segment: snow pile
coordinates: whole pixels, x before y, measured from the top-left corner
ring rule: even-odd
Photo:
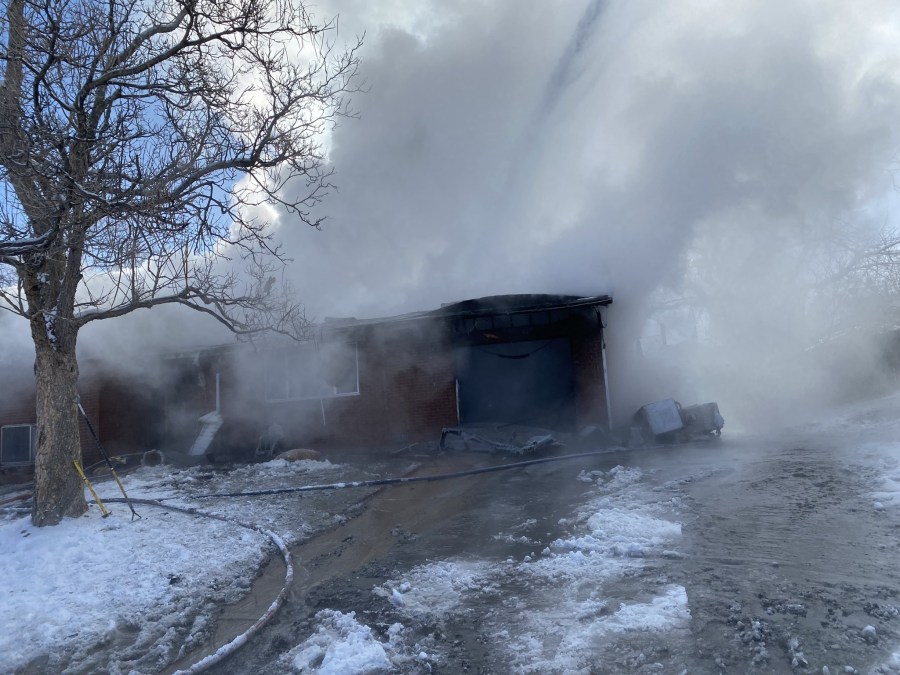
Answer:
[[[332,610],[322,610],[315,616],[318,623],[315,633],[280,658],[279,662],[282,667],[292,672],[326,675],[354,675],[368,673],[390,672],[412,662],[420,662],[430,672],[429,655],[422,651],[410,650],[404,639],[405,628],[401,624],[395,623],[388,627],[384,641],[377,639],[370,627],[357,621],[355,612],[345,613]]]
[[[624,512],[610,507],[609,500],[603,500],[596,505],[602,509],[590,517],[587,522],[589,533],[583,536],[556,540],[550,544],[551,550],[571,550],[583,552],[597,552],[619,556],[642,557],[653,552],[660,552],[662,545],[681,536],[681,524],[658,519],[640,512]]]
[[[340,612],[326,610],[316,615],[320,623],[316,633],[288,653],[285,659],[298,672],[309,672],[314,670],[324,675],[376,672],[389,670],[392,666],[383,645],[373,637],[370,628],[355,621],[355,613],[344,614]]]
[[[415,568],[400,581],[389,581],[373,590],[376,594],[386,598],[406,615],[415,618],[426,616],[433,618],[441,618],[458,609],[468,594],[489,592],[490,588],[489,576],[492,572],[492,566],[485,561],[441,561]]]

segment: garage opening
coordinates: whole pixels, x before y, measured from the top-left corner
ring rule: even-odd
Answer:
[[[569,430],[575,427],[575,383],[571,344],[568,338],[548,339],[462,347],[457,350],[457,367],[459,386],[459,411],[461,424],[488,423],[533,426],[550,429]]]

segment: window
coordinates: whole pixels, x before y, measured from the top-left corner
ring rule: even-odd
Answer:
[[[0,426],[0,464],[8,465],[13,464],[31,464],[34,458],[35,426],[30,424]]]
[[[355,395],[359,394],[358,353],[356,344],[336,343],[317,344],[309,343],[299,348],[271,351],[266,356],[265,395],[267,401],[280,401],[327,398]]]

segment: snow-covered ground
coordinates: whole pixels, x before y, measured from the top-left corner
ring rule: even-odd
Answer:
[[[808,667],[824,673],[900,673],[900,649],[894,648],[896,611],[887,587],[870,585],[870,569],[894,569],[894,552],[868,534],[889,535],[891,512],[900,506],[900,395],[849,407],[820,421],[725,445],[636,453],[628,465],[573,474],[570,480],[591,486],[582,505],[558,523],[565,533],[551,535],[532,511],[492,536],[516,554],[502,559],[469,551],[461,556],[434,558],[397,572],[370,589],[392,609],[377,611],[360,595],[355,606],[345,593],[335,594],[336,604],[318,612],[311,623],[312,632],[276,662],[282,671],[303,673],[452,671],[465,663],[453,649],[467,629],[479,644],[475,652],[486,659],[480,668],[513,673],[655,672],[793,672]],[[688,523],[691,528],[720,527],[725,538],[714,535],[712,552],[690,550],[682,533]],[[816,541],[820,508],[824,519],[839,512],[842,519],[817,547],[808,550],[806,537]],[[730,486],[761,501],[737,504],[732,511],[705,511],[729,500]],[[804,535],[797,540],[783,539],[779,529],[765,530],[770,518],[775,526]],[[830,539],[842,526],[855,529],[844,542]],[[738,545],[728,549],[733,522]],[[847,480],[830,483],[832,470]],[[830,565],[840,566],[836,585]]]
[[[329,492],[298,497],[292,494],[235,499],[191,500],[193,494],[268,489],[364,478],[359,472],[327,461],[272,461],[225,472],[207,467],[176,469],[165,466],[142,468],[122,479],[129,498],[170,498],[167,504],[194,508],[232,520],[225,522],[145,505],[135,506],[141,518],[132,521],[126,504],[109,504],[112,515],[103,519],[94,502],[85,517],[65,520],[56,527],[34,528],[27,516],[8,515],[0,524],[0,578],[4,579],[0,612],[0,672],[13,672],[31,662],[36,672],[54,672],[75,663],[79,672],[156,672],[209,637],[211,618],[216,609],[245,595],[264,560],[277,552],[270,538],[238,522],[272,530],[288,542],[296,542],[344,517],[341,513],[366,494],[358,489],[338,498]],[[101,499],[120,497],[113,481],[96,484]]]
[[[639,632],[661,633],[683,629],[690,619],[684,587],[668,584],[652,590],[638,602],[612,603],[604,595],[604,582],[618,579],[650,558],[676,557],[681,525],[670,517],[671,503],[643,488],[640,470],[617,467],[609,471],[575,472],[572,482],[591,486],[591,499],[559,524],[567,536],[546,539],[537,520],[525,520],[508,532],[496,532],[495,539],[531,543],[535,550],[520,558],[438,560],[372,588],[372,592],[389,598],[404,619],[376,632],[353,613],[327,609],[318,613],[316,630],[280,657],[284,672],[357,673],[397,670],[413,673],[441,663],[441,650],[413,638],[411,628],[421,619],[435,620],[464,610],[473,601],[503,598],[485,619],[487,628],[505,648],[509,665],[515,672],[587,671],[597,642],[611,635]],[[0,608],[0,625],[15,627],[0,633],[3,672],[31,665],[51,669],[70,664],[115,673],[156,672],[209,637],[212,612],[246,593],[261,563],[275,550],[267,537],[256,531],[224,522],[138,504],[141,519],[131,522],[126,505],[114,503],[112,517],[103,520],[93,504],[87,515],[52,528],[33,528],[25,517],[0,524],[0,576],[11,581]],[[271,462],[224,472],[204,468],[178,469],[159,467],[141,469],[124,478],[127,492],[134,498],[166,498],[171,505],[200,508],[206,512],[272,530],[295,543],[337,517],[323,500],[310,512],[312,496],[277,495],[245,499],[193,500],[191,495],[338,481],[347,476],[346,467],[320,462]],[[101,497],[116,497],[112,482],[102,483]]]
[[[409,566],[386,566],[386,573],[356,596],[345,592],[334,605],[319,603],[307,626],[264,659],[279,672],[317,673],[424,672],[453,669],[454,636],[467,625],[496,670],[515,673],[662,672],[697,655],[698,621],[718,635],[705,664],[720,670],[728,665],[754,672],[789,672],[804,661],[832,664],[828,672],[852,672],[869,658],[876,672],[900,673],[900,645],[889,598],[870,606],[866,584],[815,587],[808,593],[792,584],[810,568],[790,562],[791,547],[755,552],[714,550],[730,566],[710,572],[712,581],[688,576],[707,564],[691,561],[687,531],[723,521],[723,528],[739,527],[738,538],[768,520],[774,501],[742,523],[732,518],[742,510],[703,512],[729,500],[717,485],[733,485],[745,495],[779,495],[814,531],[818,513],[852,504],[845,522],[864,524],[880,537],[858,560],[879,571],[878,555],[893,557],[891,538],[900,510],[900,394],[849,408],[820,422],[779,433],[779,443],[744,468],[723,465],[758,444],[752,439],[732,448],[730,458],[716,450],[695,449],[693,458],[706,473],[679,466],[691,449],[670,452],[654,469],[652,453],[625,462],[561,474],[573,492],[586,490],[575,506],[553,523],[526,511],[486,535],[496,544],[490,552],[462,545],[460,555],[428,557]],[[168,498],[167,504],[201,509],[234,522],[194,517],[172,510],[138,505],[142,518],[131,522],[126,505],[112,504],[113,516],[103,520],[93,505],[87,515],[52,528],[33,528],[25,516],[0,520],[0,578],[6,580],[0,601],[0,671],[155,673],[210,637],[216,609],[245,595],[263,562],[276,552],[270,538],[237,522],[272,531],[293,544],[345,520],[365,493],[359,490],[196,500],[196,495],[358,480],[373,474],[331,462],[275,462],[232,469],[148,467],[125,477],[126,490],[135,498]],[[788,463],[773,485],[762,471],[771,459]],[[753,596],[723,604],[724,592],[739,595],[746,579]],[[772,576],[773,588],[757,588],[751,574]],[[804,461],[825,459],[814,476],[804,469]],[[102,497],[117,497],[114,482],[101,483]],[[750,606],[759,589],[769,593],[759,608]],[[849,475],[832,496],[829,479]],[[784,457],[777,448],[810,448]],[[844,612],[817,614],[818,603]],[[843,492],[850,484],[863,486],[859,495]],[[820,493],[832,501],[811,504]],[[704,502],[705,491],[720,490]]]

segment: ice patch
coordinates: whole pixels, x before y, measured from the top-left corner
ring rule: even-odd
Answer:
[[[664,631],[687,625],[691,618],[686,591],[683,586],[670,586],[664,595],[654,598],[651,602],[630,605],[622,604],[617,612],[606,619],[597,623],[604,632],[621,632],[632,631],[655,632]]]
[[[405,640],[406,629],[401,623],[395,623],[387,627],[383,641],[374,635],[371,627],[357,621],[355,612],[346,613],[327,609],[317,613],[318,626],[312,635],[279,658],[279,665],[290,672],[323,675],[358,675],[376,673],[406,671],[404,667],[417,662],[425,673],[432,670],[431,663],[436,660],[418,645],[408,646]]]
[[[325,610],[317,614],[320,624],[312,636],[287,653],[284,659],[295,672],[304,673],[317,673],[321,675],[348,675],[389,671],[393,666],[387,655],[384,645],[372,636],[371,628],[356,621],[354,611],[347,614],[337,611]]]
[[[604,510],[597,513],[590,517],[587,524],[594,538],[611,540],[620,543],[636,541],[646,544],[657,545],[669,540],[680,537],[682,533],[680,523],[658,519],[638,512],[628,512]]]
[[[442,561],[416,567],[399,581],[390,581],[373,589],[375,594],[386,598],[410,617],[425,616],[440,618],[457,609],[461,603],[465,594],[491,591],[490,584],[487,577],[492,565],[484,561]]]
[[[620,508],[604,508],[588,518],[586,524],[591,533],[581,536],[555,540],[550,545],[551,550],[573,550],[587,552],[610,553],[617,556],[625,556],[640,557],[648,553],[661,552],[661,547],[668,542],[681,536],[682,532],[680,523],[659,519],[637,510],[624,510]]]
[[[666,588],[663,594],[645,603],[622,604],[615,613],[603,615],[604,603],[589,599],[579,603],[572,615],[559,610],[546,613],[542,621],[534,622],[530,630],[522,632],[508,643],[512,671],[518,673],[595,673],[598,655],[613,637],[634,634],[659,633],[686,628],[691,618],[686,592],[683,587],[674,585]]]

